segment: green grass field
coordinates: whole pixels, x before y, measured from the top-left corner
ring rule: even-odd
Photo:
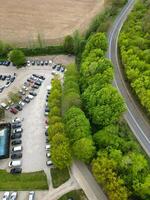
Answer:
[[[59,200],[69,200],[67,199],[72,198],[74,200],[87,200],[87,199],[83,191],[81,190],[76,190],[72,191],[62,196]]]
[[[44,172],[44,171],[35,172],[31,173],[24,173],[16,175],[11,175],[13,174],[8,173],[4,170],[0,170],[0,189],[1,191],[8,190],[44,190],[48,189],[47,177],[46,176]]]
[[[54,188],[57,188],[58,187],[67,181],[70,177],[69,172],[67,168],[61,170],[57,168],[51,168],[52,183]]]

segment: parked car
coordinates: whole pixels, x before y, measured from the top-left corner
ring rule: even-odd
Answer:
[[[33,91],[30,91],[29,94],[33,96],[37,96],[37,93]]]
[[[38,80],[35,82],[35,85],[41,86],[42,83]]]
[[[20,133],[16,133],[18,134],[13,134],[11,135],[11,139],[18,139],[22,137],[22,134]]]
[[[50,139],[46,138],[46,144],[49,144],[49,140]]]
[[[34,200],[35,198],[35,193],[36,192],[33,191],[29,192],[29,196],[28,200]]]
[[[26,103],[22,101],[21,100],[18,104],[22,106],[22,108],[25,104]]]
[[[5,192],[3,195],[2,200],[9,200],[10,194],[10,192]]]
[[[60,71],[63,72],[65,71],[65,68],[63,67],[61,67]]]
[[[31,87],[34,89],[38,89],[39,87],[39,86],[35,84]]]
[[[1,86],[0,89],[0,93],[4,90],[5,86]]]
[[[43,66],[44,65],[44,61],[40,61],[40,65]]]
[[[29,97],[25,97],[23,100],[25,103],[29,103],[30,101]]]
[[[21,128],[17,128],[12,131],[13,134],[18,133],[22,133],[23,131],[23,129]]]
[[[50,158],[51,156],[50,152],[47,152],[46,155],[47,158]]]
[[[39,76],[40,79],[45,80],[45,77],[43,76]]]
[[[9,200],[16,200],[18,195],[18,193],[16,192],[12,192],[10,196]]]
[[[47,65],[49,64],[49,61],[44,61],[44,64]]]
[[[3,103],[2,102],[0,106],[4,109],[8,110],[9,108],[9,106],[7,104]]]
[[[53,64],[52,67],[52,69],[55,69],[57,66],[57,64]]]
[[[13,82],[14,81],[16,77],[14,76],[10,78],[10,81]]]
[[[31,63],[28,59],[27,64],[28,68],[31,64]]]
[[[15,161],[10,161],[9,164],[10,169],[12,167],[20,167],[22,163],[21,160],[13,160]]]
[[[47,166],[52,166],[53,164],[51,160],[47,160],[46,163]]]
[[[37,59],[36,63],[39,67],[40,64],[40,61],[38,60]]]
[[[21,111],[22,110],[22,106],[19,104],[18,104],[14,107],[18,110]]]
[[[34,96],[29,94],[27,97],[31,100],[35,97]]]
[[[15,152],[13,153],[17,152],[21,152],[23,149],[23,148],[20,144],[20,146],[13,147],[12,149],[12,153]]]
[[[14,114],[17,114],[18,112],[18,111],[15,107],[13,108],[14,107],[10,108],[10,112]]]
[[[56,68],[57,71],[60,71],[61,67],[61,65],[59,63]]]
[[[19,123],[20,122],[21,124],[21,119],[16,117],[16,118],[12,120],[12,123],[17,123],[15,122]]]
[[[18,145],[22,144],[22,140],[16,140],[12,141],[11,145]]]
[[[34,60],[30,62],[32,63],[30,64],[35,65],[35,61]]]
[[[14,122],[16,123],[12,123],[12,128],[14,129],[21,128],[21,126],[22,126],[20,122]]]
[[[45,146],[46,151],[49,151],[51,146],[49,145],[51,144],[46,144],[46,148]]]
[[[48,130],[45,131],[45,136],[48,136]]]
[[[18,167],[11,169],[10,172],[12,174],[18,174],[22,172],[22,168]]]
[[[18,159],[22,158],[22,153],[14,153],[11,155],[11,159]]]

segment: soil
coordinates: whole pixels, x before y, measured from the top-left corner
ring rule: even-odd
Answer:
[[[37,43],[39,37],[43,42],[52,44],[62,42],[65,35],[71,34],[78,29],[83,30],[89,23],[93,17],[96,13],[103,9],[104,5],[104,0],[24,0],[26,1],[20,0],[1,0],[0,13],[0,40],[6,41],[10,43],[16,44],[20,46],[26,46],[33,45],[33,41]]]

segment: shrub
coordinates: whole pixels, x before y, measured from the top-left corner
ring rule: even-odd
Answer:
[[[20,50],[15,49],[15,50],[10,51],[8,55],[9,60],[15,65],[19,68],[20,67],[24,65],[26,61],[26,59],[24,53]]]
[[[64,48],[64,51],[69,54],[73,54],[74,52],[74,47],[73,43],[74,43],[72,36],[66,36],[64,42],[64,46],[63,44]]]

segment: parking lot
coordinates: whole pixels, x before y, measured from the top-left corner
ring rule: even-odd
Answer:
[[[46,152],[45,148],[46,144],[45,129],[45,115],[44,117],[45,102],[47,90],[47,85],[50,85],[51,80],[53,76],[52,73],[52,68],[49,66],[35,66],[37,65],[29,67],[25,67],[18,70],[14,67],[1,67],[1,73],[16,73],[16,78],[15,82],[3,91],[0,95],[0,103],[4,101],[4,99],[8,98],[8,93],[11,91],[16,91],[20,89],[20,88],[27,79],[29,77],[33,74],[37,74],[45,77],[45,79],[40,87],[36,90],[37,96],[32,99],[29,103],[25,104],[24,108],[15,115],[9,112],[11,111],[6,111],[7,121],[11,121],[14,117],[18,117],[22,119],[22,126],[23,130],[22,135],[22,144],[23,148],[22,155],[22,168],[23,172],[31,172],[41,170],[47,170],[46,161]],[[62,63],[65,65],[74,62],[74,57],[60,56],[60,61],[58,56],[53,56],[53,62]],[[8,159],[0,161],[0,168],[6,168],[8,165]],[[64,73],[59,72],[62,78]],[[66,63],[67,58],[69,63]]]

